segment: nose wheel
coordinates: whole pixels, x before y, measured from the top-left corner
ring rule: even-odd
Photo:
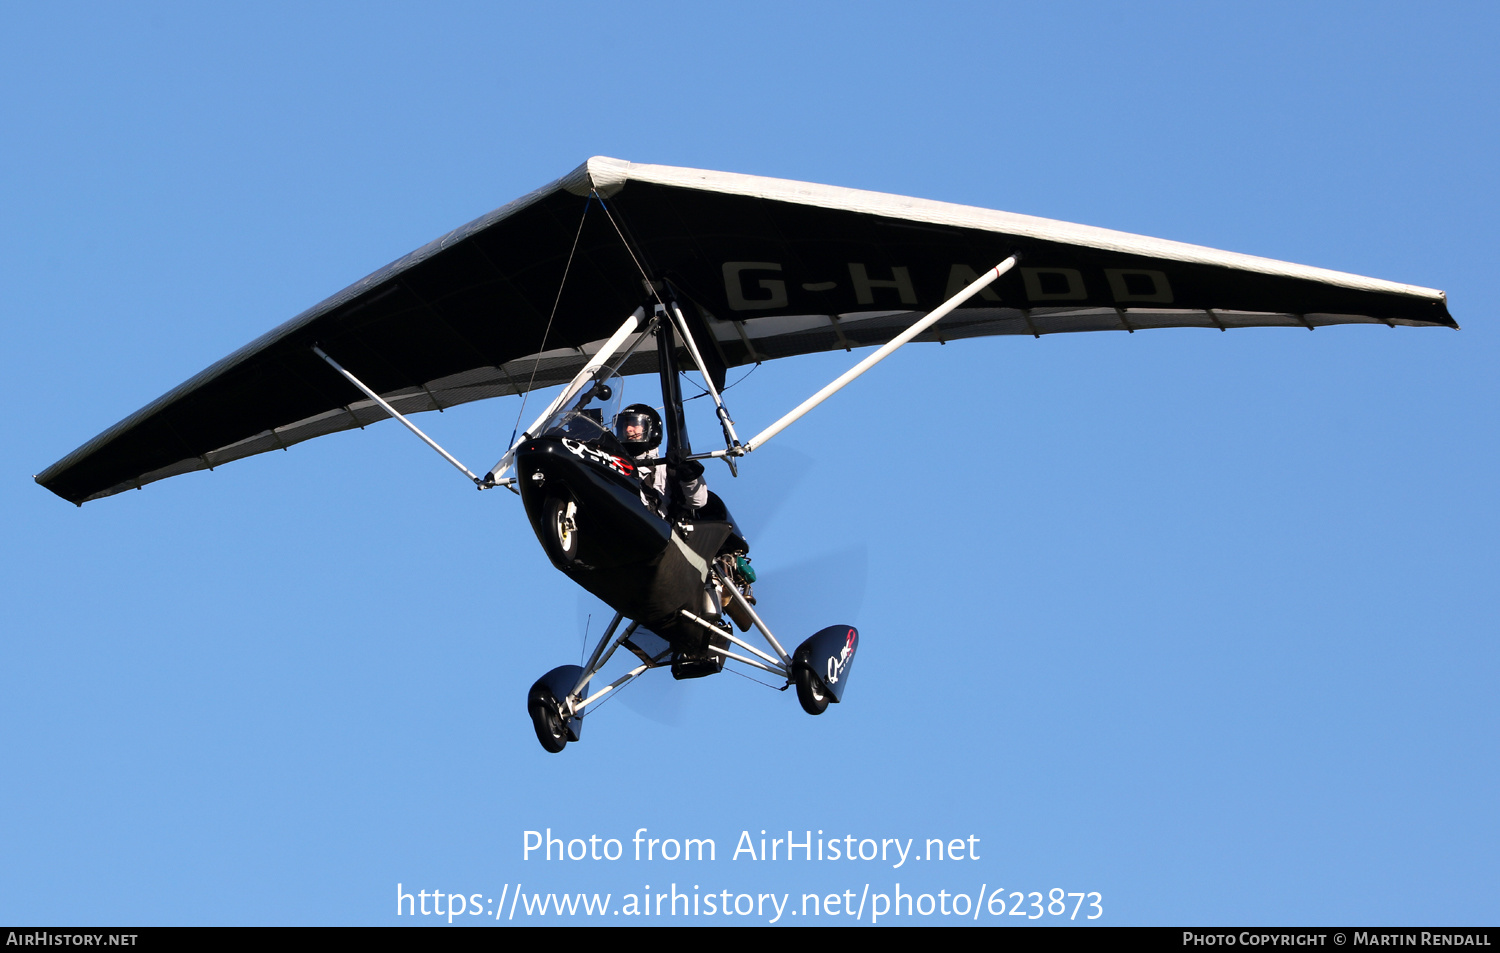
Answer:
[[[570,500],[554,497],[547,502],[542,521],[544,547],[558,566],[570,566],[577,560],[580,540],[577,523],[577,505]]]

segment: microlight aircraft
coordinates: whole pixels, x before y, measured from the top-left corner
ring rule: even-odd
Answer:
[[[532,685],[526,704],[541,745],[555,753],[580,737],[584,715],[610,693],[658,666],[681,678],[715,674],[729,661],[771,673],[814,715],[843,700],[860,636],[851,625],[826,626],[789,653],[756,612],[748,540],[717,494],[692,507],[686,486],[709,458],[721,459],[735,476],[758,447],[906,342],[1085,331],[1372,324],[1457,328],[1440,291],[1042,218],[828,186],[595,157],[567,175],[416,250],[272,330],[113,426],[35,477],[42,485],[77,505],[170,477],[394,417],[482,489],[506,488],[518,496],[551,564],[616,611],[586,664],[556,667]],[[810,352],[879,348],[756,436],[742,440],[722,398],[727,369]],[[483,475],[471,471],[406,419],[417,412],[560,385],[562,390]],[[623,378],[644,373],[659,378],[662,456],[633,453],[617,425]],[[697,371],[715,405],[724,446],[695,454],[689,441],[680,386],[683,367]],[[640,663],[604,687],[592,682],[620,646]],[[672,472],[665,494],[643,475],[663,468]]]

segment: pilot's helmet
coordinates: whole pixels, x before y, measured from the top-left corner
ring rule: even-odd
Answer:
[[[615,419],[615,434],[629,452],[635,457],[658,447],[662,439],[662,419],[652,407],[642,404],[633,404],[621,411]]]

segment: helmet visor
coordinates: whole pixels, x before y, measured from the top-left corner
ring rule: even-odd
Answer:
[[[652,443],[654,422],[651,416],[640,412],[627,410],[617,416],[615,430],[617,438],[628,447]]]

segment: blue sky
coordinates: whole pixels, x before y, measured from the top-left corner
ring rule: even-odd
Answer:
[[[1474,924],[1500,914],[1496,562],[1496,320],[1483,290],[1496,261],[1497,14],[1490,4],[702,4],[140,5],[0,4],[0,316],[7,334],[0,659],[0,922],[41,924],[446,924],[446,917],[395,916],[396,885],[489,901],[470,925],[632,923],[630,916],[495,919],[501,892],[657,893],[876,893],[1097,892],[1108,924]],[[1361,327],[1063,335],[909,347],[746,462],[740,480],[710,469],[710,482],[751,531],[766,620],[791,642],[835,621],[858,624],[864,642],[845,702],[820,718],[737,676],[632,687],[559,757],[539,749],[523,710],[525,689],[607,620],[545,561],[513,496],[477,493],[393,423],[312,442],[73,509],[29,478],[91,436],[262,332],[423,243],[599,155],[864,188],[1047,216],[1445,289],[1462,332]],[[883,840],[976,838],[979,860],[761,863],[731,856],[743,831]],[[713,862],[525,860],[522,832],[550,828],[559,836],[713,838]],[[742,432],[755,432],[853,362],[839,353],[765,365],[727,394]],[[508,399],[419,420],[471,467],[496,459],[518,411]],[[1021,923],[919,914],[882,923]],[[757,915],[650,922],[761,923]],[[824,910],[817,924],[868,924]]]

